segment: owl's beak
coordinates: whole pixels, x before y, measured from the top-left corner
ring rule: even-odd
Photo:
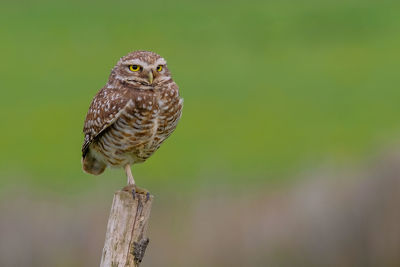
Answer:
[[[149,84],[152,84],[153,82],[153,75],[152,71],[149,71],[148,74],[148,78]]]

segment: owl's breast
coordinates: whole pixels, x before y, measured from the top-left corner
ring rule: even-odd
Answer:
[[[151,93],[141,91],[135,95],[127,106],[121,113],[119,117],[98,140],[99,145],[97,149],[104,157],[109,165],[116,166],[121,166],[125,164],[129,164],[143,162],[152,155],[175,129],[181,115],[182,105],[182,101],[176,88],[170,88],[170,90],[160,90],[159,92]]]
[[[182,109],[183,105],[183,99],[179,97],[178,89],[172,90],[167,90],[161,94],[157,102],[159,110],[158,117],[157,115],[158,123],[157,130],[155,135],[157,139],[161,141],[161,143],[174,131],[181,116]]]

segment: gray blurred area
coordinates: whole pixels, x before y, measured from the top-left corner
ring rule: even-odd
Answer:
[[[181,194],[161,194],[157,196],[152,212],[149,234],[151,240],[142,266],[375,266],[400,266],[400,166],[400,153],[391,153],[357,170],[344,170],[340,172],[327,167],[305,173],[296,182],[286,186],[233,190],[210,186],[207,190],[185,197]],[[3,192],[0,204],[0,266],[98,266],[104,238],[108,214],[112,198],[111,189],[99,188],[84,197],[64,199],[57,195],[33,193],[20,188],[20,195],[15,195],[15,187],[11,196]]]

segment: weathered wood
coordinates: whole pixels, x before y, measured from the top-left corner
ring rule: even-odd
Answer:
[[[114,195],[112,206],[108,222],[106,237],[101,260],[100,267],[137,267],[141,263],[149,240],[146,236],[146,234],[153,198],[152,194],[148,199],[145,195],[140,194],[136,194],[134,199],[131,193],[126,191],[117,191]]]

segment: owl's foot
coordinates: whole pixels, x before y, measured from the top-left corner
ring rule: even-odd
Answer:
[[[137,194],[145,195],[146,197],[146,201],[148,201],[150,197],[150,192],[146,189],[145,189],[138,187],[134,184],[130,184],[126,186],[121,190],[124,191],[131,192],[134,200]]]

